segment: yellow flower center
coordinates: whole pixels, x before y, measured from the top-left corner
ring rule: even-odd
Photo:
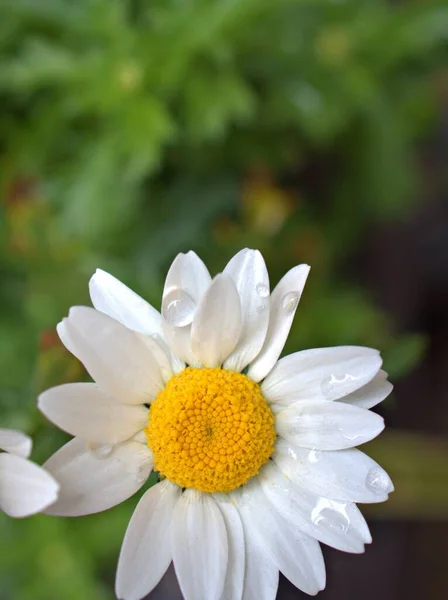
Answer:
[[[146,431],[149,446],[154,454],[155,469],[182,488],[193,488],[202,492],[228,492],[240,486],[257,473],[273,452],[275,437],[273,414],[261,393],[259,385],[242,374],[217,368],[198,369],[189,367],[171,378],[165,388],[151,405],[149,421]]]

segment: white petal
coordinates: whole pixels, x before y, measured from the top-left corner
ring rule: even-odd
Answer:
[[[57,482],[42,468],[21,456],[4,453],[0,455],[0,509],[12,517],[25,517],[41,511],[56,500],[59,487]]]
[[[183,327],[174,327],[167,324],[166,321],[163,321],[163,328],[164,336],[170,349],[174,355],[181,358],[181,360],[188,364],[189,366],[198,367],[202,366],[200,362],[194,354],[191,345],[191,325]],[[178,370],[174,372],[180,372]]]
[[[98,310],[115,319],[127,327],[133,330],[141,333],[150,335],[155,334],[161,334],[162,330],[161,325],[161,317],[160,313],[141,297],[116,278],[103,270],[97,269],[95,274],[91,278],[89,284],[90,294],[93,306]]]
[[[264,493],[278,513],[291,524],[305,533],[330,546],[343,551],[361,554],[364,550],[364,543],[371,541],[366,524],[354,503],[331,500],[311,493],[286,478],[275,466],[272,462],[268,462],[263,468],[259,477]]]
[[[195,490],[188,489],[182,495],[175,506],[171,530],[172,540],[172,547],[174,566],[181,590],[185,600],[219,600],[223,591],[228,559],[228,549],[226,529],[222,515],[214,500],[210,495],[201,493]]]
[[[172,560],[171,539],[171,524],[174,507],[181,494],[181,488],[166,480],[153,486],[145,493],[137,505],[126,532],[120,554],[117,571],[116,584],[116,596],[122,600],[139,600],[149,594],[162,578]]]
[[[378,351],[368,348],[353,346],[342,346],[338,347],[311,349],[298,352],[282,358],[271,371],[262,384],[262,392],[269,403],[275,404],[276,410],[298,401],[305,400],[311,401],[334,400],[341,398],[363,386],[373,378],[378,371],[382,362]]]
[[[375,406],[384,400],[393,390],[393,386],[387,379],[387,373],[381,369],[376,376],[368,383],[361,388],[342,398],[339,400],[342,402],[360,407],[360,408],[369,409]]]
[[[129,438],[144,428],[148,420],[148,410],[143,406],[124,405],[102,392],[95,383],[74,383],[54,387],[42,393],[38,400],[38,407],[45,416],[59,427],[72,435],[80,437],[90,442],[102,444],[115,444]]]
[[[139,338],[147,347],[156,361],[158,365],[163,382],[166,384],[175,372],[179,372],[185,367],[185,363],[173,355],[164,341],[161,336],[149,336],[141,334],[136,334]]]
[[[165,283],[162,301],[163,331],[169,346],[173,352],[191,366],[201,366],[191,349],[190,336],[191,324],[197,308],[204,294],[211,282],[211,277],[204,263],[194,252],[190,251],[186,254],[180,253],[173,262],[168,272]]]
[[[388,475],[378,464],[365,454],[355,449],[351,449],[329,452],[301,448],[292,445],[284,440],[279,439],[276,444],[275,452],[272,457],[279,469],[292,481],[312,492],[335,500],[370,503],[386,501],[389,493],[393,491],[393,485]]]
[[[195,315],[191,330],[191,343],[194,354],[205,367],[215,367],[220,366],[233,350],[238,342],[241,330],[241,302],[235,284],[229,276],[220,274],[213,281],[204,295]]]
[[[32,441],[30,437],[20,431],[9,429],[0,428],[0,450],[7,452],[26,458],[30,455],[32,447]]]
[[[314,595],[325,587],[325,567],[321,550],[318,542],[298,529],[282,518],[278,512],[273,510],[271,504],[265,496],[257,480],[251,480],[247,485],[243,486],[240,493],[234,495],[238,509],[243,516],[244,523],[249,525],[252,535],[259,545],[264,547],[281,572],[297,587],[308,594]]]
[[[240,516],[237,510],[226,495],[222,494],[216,494],[215,498],[222,513],[226,527],[228,543],[229,556],[226,576],[223,593],[220,600],[241,600],[243,592],[245,565],[245,551],[244,534]]]
[[[384,420],[379,415],[358,407],[336,402],[312,402],[300,401],[279,412],[276,416],[276,429],[278,434],[286,440],[297,446],[313,449],[326,450],[339,450],[360,445],[376,437],[384,428]]]
[[[279,580],[279,570],[257,535],[257,531],[253,529],[251,520],[247,521],[242,514],[242,520],[245,543],[245,573],[243,595],[242,600],[274,600],[277,596],[277,592]]]
[[[57,502],[46,511],[49,514],[60,516],[79,516],[103,511],[122,502],[131,496],[142,487],[150,473],[153,465],[152,454],[147,446],[134,441],[126,442],[109,449],[109,454],[102,449],[101,456],[89,450],[85,442],[78,438],[74,438],[53,455],[43,466],[60,482],[61,492]]]
[[[259,354],[265,340],[269,319],[269,278],[264,259],[258,250],[244,249],[234,256],[224,269],[223,273],[231,277],[235,284],[241,300],[242,318],[242,331],[236,348],[224,363],[224,369],[240,372]]]
[[[84,365],[89,373],[103,391],[125,404],[141,404],[150,402],[164,386],[157,362],[147,347],[135,333],[113,319],[102,313],[87,307],[75,307],[70,310],[69,317],[63,320],[63,330],[59,327],[58,332],[64,332],[61,338],[68,348]]]
[[[268,374],[275,364],[282,351],[290,330],[295,313],[303,291],[310,268],[308,265],[303,264],[295,267],[285,274],[273,291],[270,298],[270,308],[269,323],[265,341],[260,353],[250,366],[247,375],[256,382],[260,381]]]

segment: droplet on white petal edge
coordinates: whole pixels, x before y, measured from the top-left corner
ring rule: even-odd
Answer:
[[[289,314],[293,313],[296,309],[298,305],[300,299],[300,295],[296,292],[289,292],[282,298],[282,307],[285,313]]]
[[[366,482],[366,487],[370,490],[375,493],[391,493],[394,489],[393,483],[387,474],[382,468],[378,467],[374,467],[367,473]]]
[[[162,302],[162,315],[168,324],[175,327],[183,327],[191,324],[197,307],[193,298],[185,291],[179,288],[170,288],[164,294]]]
[[[266,298],[268,297],[270,292],[269,290],[269,286],[263,283],[260,283],[256,285],[256,291],[260,298]]]

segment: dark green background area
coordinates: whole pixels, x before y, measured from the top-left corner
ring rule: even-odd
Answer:
[[[0,0],[0,426],[22,429],[35,438],[34,459],[42,462],[68,438],[36,412],[36,394],[50,386],[86,378],[81,365],[62,348],[54,329],[71,305],[89,304],[87,281],[98,266],[113,273],[159,308],[164,275],[176,253],[195,249],[215,274],[243,246],[262,250],[274,285],[295,263],[308,262],[312,269],[285,352],[317,346],[359,344],[379,348],[396,391],[379,410],[391,427],[366,449],[390,472],[398,489],[388,504],[365,507],[374,535],[374,546],[361,558],[329,554],[329,588],[321,597],[339,599],[441,598],[448,583],[437,546],[438,527],[448,517],[447,444],[443,438],[448,430],[446,371],[446,320],[448,236],[447,193],[448,131],[443,109],[448,103],[448,3],[431,1],[321,0]],[[41,516],[13,522],[0,514],[0,600],[112,600],[113,578],[122,537],[138,497],[105,513],[77,519],[59,519]],[[385,567],[406,548],[408,552],[392,574]],[[282,583],[279,598],[303,597]],[[368,582],[382,578],[386,587],[378,593]],[[401,583],[406,572],[415,585]],[[356,582],[345,588],[342,579]]]

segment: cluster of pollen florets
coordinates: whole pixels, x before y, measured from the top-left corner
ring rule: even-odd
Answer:
[[[171,481],[184,488],[193,488],[202,492],[228,492],[240,486],[257,473],[262,465],[268,460],[274,449],[275,434],[273,414],[261,393],[259,385],[242,374],[217,368],[206,368],[200,369],[188,367],[177,375],[173,376],[151,405],[149,421],[146,431],[149,446],[154,453],[155,469]]]

